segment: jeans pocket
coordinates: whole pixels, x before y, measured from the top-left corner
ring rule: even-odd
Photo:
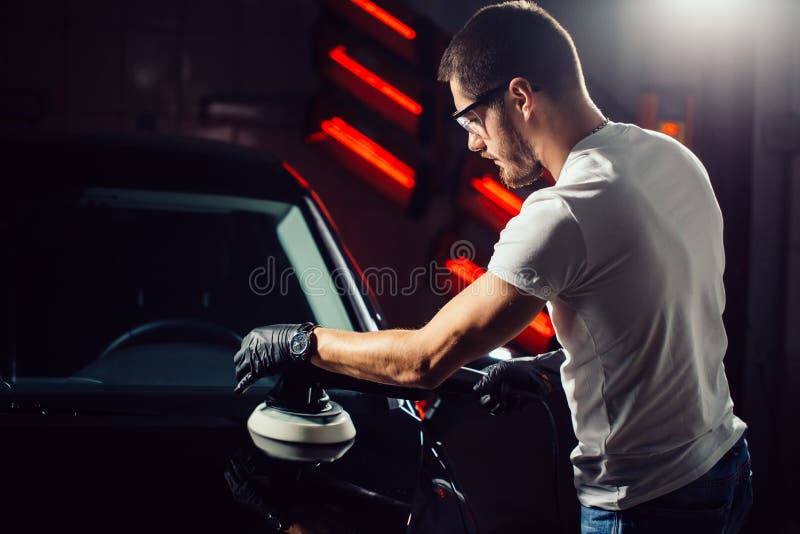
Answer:
[[[581,534],[617,534],[618,530],[618,512],[592,507],[581,505]]]

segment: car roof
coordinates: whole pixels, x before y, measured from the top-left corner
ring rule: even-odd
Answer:
[[[30,186],[62,185],[123,187],[128,186],[161,190],[187,191],[295,201],[310,194],[308,187],[286,171],[279,160],[265,151],[205,139],[168,136],[157,134],[127,133],[0,131],[0,150],[4,153],[0,161],[4,180],[15,177],[7,171],[14,170],[20,180],[31,181]],[[39,183],[51,179],[52,183]]]

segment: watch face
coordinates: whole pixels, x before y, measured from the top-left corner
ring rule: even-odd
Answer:
[[[307,333],[299,332],[293,336],[291,342],[291,352],[296,355],[300,355],[304,353],[308,347],[309,343],[309,337]]]

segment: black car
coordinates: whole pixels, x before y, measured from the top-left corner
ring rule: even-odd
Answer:
[[[257,151],[207,141],[138,136],[37,134],[17,132],[0,137],[3,209],[0,213],[0,234],[5,252],[0,268],[5,284],[0,359],[0,457],[2,464],[0,523],[4,532],[57,530],[237,532],[265,532],[291,529],[301,532],[476,532],[475,513],[457,482],[443,443],[422,423],[447,396],[466,399],[476,376],[463,368],[435,395],[425,391],[381,386],[315,370],[313,376],[351,416],[358,432],[355,441],[338,450],[275,450],[248,433],[245,422],[253,407],[274,387],[277,377],[262,379],[243,396],[235,396],[232,357],[244,333],[266,323],[311,321],[335,328],[366,331],[385,327],[380,311],[318,198],[286,165]],[[548,466],[542,484],[551,488]]]

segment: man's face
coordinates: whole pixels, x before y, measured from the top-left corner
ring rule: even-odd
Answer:
[[[543,167],[536,153],[535,144],[524,136],[512,118],[508,105],[492,106],[487,104],[477,106],[469,116],[473,122],[477,124],[478,133],[468,132],[468,147],[471,151],[480,152],[481,158],[490,159],[499,167],[499,177],[508,188],[519,188],[533,183],[542,173]],[[450,86],[457,109],[462,109],[474,102],[466,97],[460,92],[457,82],[451,81]],[[497,98],[505,98],[504,93]]]

